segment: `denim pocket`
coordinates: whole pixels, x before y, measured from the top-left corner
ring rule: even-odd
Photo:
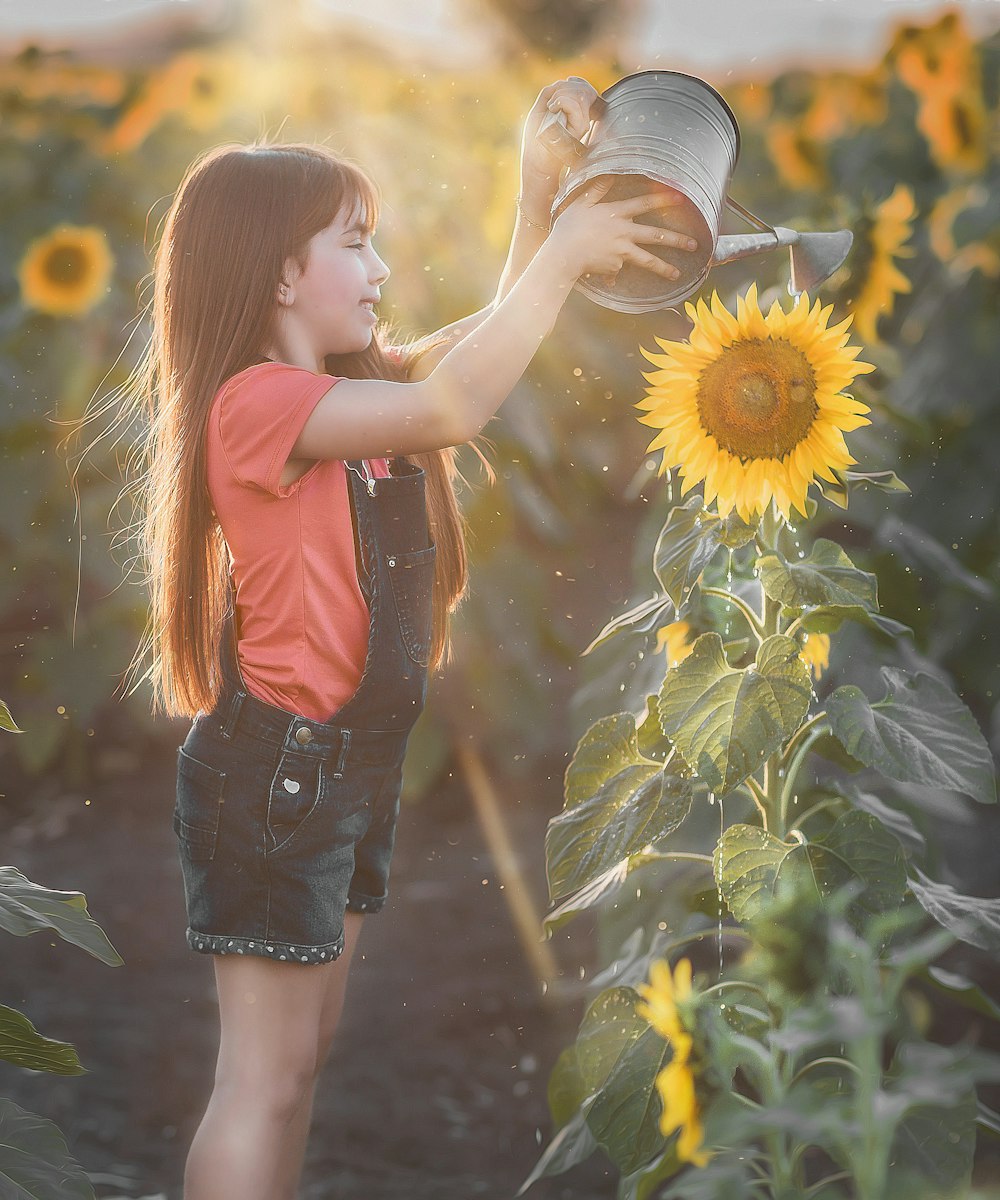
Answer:
[[[432,629],[432,600],[436,551],[434,544],[424,549],[402,553],[388,554],[386,558],[403,643],[410,657],[419,665],[424,666],[428,664]]]
[[[176,799],[173,820],[174,831],[185,844],[191,861],[209,861],[214,857],[220,820],[226,773],[190,755],[183,747],[178,747]]]
[[[286,751],[281,756],[270,785],[266,821],[268,836],[268,851],[278,850],[295,835],[320,802],[324,784],[324,763],[315,756]]]

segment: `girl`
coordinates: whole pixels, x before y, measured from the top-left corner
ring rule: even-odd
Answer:
[[[213,955],[222,1029],[214,1090],[186,1162],[185,1200],[293,1200],[301,1171],[315,1086],[339,1020],[350,964],[365,913],[376,913],[386,901],[404,748],[425,699],[427,671],[440,665],[447,646],[447,617],[463,593],[466,569],[461,523],[453,490],[454,448],[475,438],[519,380],[578,277],[637,264],[672,278],[678,274],[643,244],[691,246],[682,234],[634,220],[676,201],[668,189],[618,202],[600,202],[613,179],[595,182],[547,229],[560,166],[534,135],[548,110],[560,110],[578,138],[588,129],[594,88],[573,78],[543,89],[525,122],[515,234],[495,298],[486,308],[405,349],[383,346],[375,313],[389,271],[372,242],[378,219],[377,189],[360,168],[320,146],[260,144],[214,148],[190,167],[168,213],[155,261],[151,343],[139,380],[150,423],[140,529],[152,607],[144,645],[153,649],[154,707],[194,720],[178,752],[175,816],[191,950]]]

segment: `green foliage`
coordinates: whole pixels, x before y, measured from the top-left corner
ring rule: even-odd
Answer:
[[[0,1096],[0,1195],[19,1200],[97,1200],[88,1175],[70,1154],[64,1136],[53,1123],[28,1112],[9,1099]],[[123,961],[99,926],[90,918],[83,893],[56,891],[33,883],[11,866],[0,867],[0,928],[22,938],[46,929],[110,965],[123,965]],[[24,1069],[76,1076],[85,1072],[73,1045],[42,1036],[24,1014],[0,1004],[0,1059]],[[3,726],[19,733],[5,704],[0,703],[9,723]]]

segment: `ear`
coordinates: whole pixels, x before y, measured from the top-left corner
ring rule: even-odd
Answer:
[[[277,300],[278,304],[284,307],[289,307],[293,304],[295,297],[294,285],[283,279],[279,284],[277,291]]]

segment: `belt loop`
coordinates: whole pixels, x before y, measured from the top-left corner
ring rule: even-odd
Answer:
[[[342,736],[340,750],[335,771],[333,776],[336,780],[342,778],[346,759],[351,740],[351,730],[346,728],[341,730]]]
[[[236,691],[231,704],[228,716],[221,729],[222,736],[228,740],[232,737],[241,708],[246,695],[243,691]]]

